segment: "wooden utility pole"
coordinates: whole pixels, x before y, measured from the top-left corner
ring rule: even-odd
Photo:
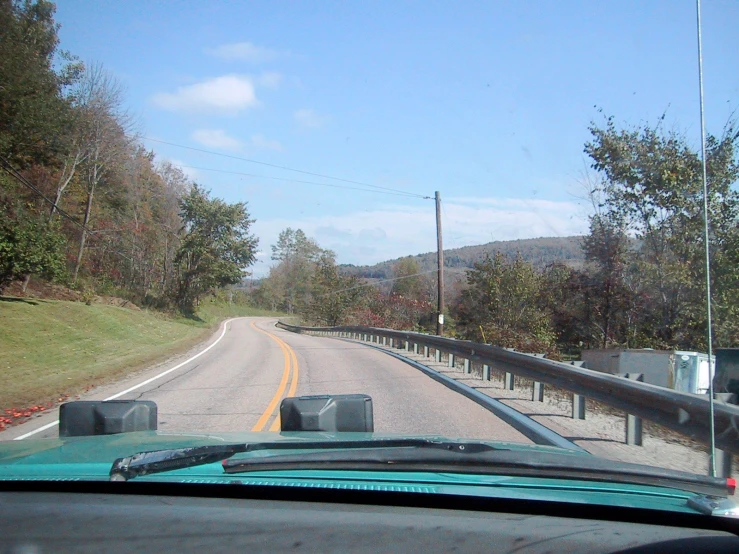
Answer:
[[[438,271],[438,302],[437,325],[437,335],[443,336],[444,320],[444,289],[443,270],[444,264],[441,219],[441,203],[440,194],[437,190],[435,193],[436,213],[437,235],[437,249]]]

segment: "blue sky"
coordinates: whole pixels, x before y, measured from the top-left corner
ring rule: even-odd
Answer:
[[[699,138],[695,1],[689,0],[410,2],[309,1],[227,2],[61,0],[56,7],[62,46],[86,61],[102,62],[126,87],[131,111],[138,116],[145,142],[161,158],[182,165],[193,178],[227,201],[248,201],[261,251],[254,275],[263,275],[269,266],[270,245],[283,227],[301,227],[324,247],[335,250],[341,263],[369,263],[435,249],[434,202],[420,198],[280,181],[274,177],[361,188],[365,187],[166,145],[153,139],[426,196],[442,192],[445,247],[541,236],[566,236],[587,230],[587,206],[578,198],[587,161],[582,153],[590,120],[601,121],[596,105],[625,125],[655,120],[667,109],[667,122],[684,130],[696,146]],[[736,41],[739,1],[703,0],[703,16],[706,117],[709,132],[719,133],[731,113],[739,107],[739,59]],[[215,172],[210,169],[252,174],[260,177]]]

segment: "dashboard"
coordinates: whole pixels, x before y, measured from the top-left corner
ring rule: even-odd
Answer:
[[[585,553],[626,552],[739,552],[739,539],[734,522],[717,518],[589,506],[580,507],[549,502],[501,502],[446,495],[324,490],[292,487],[249,487],[237,485],[189,486],[153,483],[0,482],[0,551],[13,553],[170,551],[189,552],[398,552],[495,552],[538,553],[550,552]],[[693,528],[681,525],[689,520],[696,524]]]

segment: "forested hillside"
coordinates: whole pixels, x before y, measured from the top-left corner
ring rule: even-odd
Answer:
[[[174,307],[190,313],[202,295],[221,286],[241,282],[245,268],[253,262],[257,241],[249,232],[252,221],[246,203],[226,204],[189,180],[181,170],[145,149],[139,137],[139,126],[127,109],[122,85],[98,62],[83,63],[60,47],[54,4],[43,0],[20,2],[0,0],[0,213],[0,292],[16,279],[25,283],[39,277],[74,288],[85,294],[113,294],[158,307]]]
[[[520,255],[522,259],[541,269],[554,262],[559,262],[574,267],[581,267],[584,261],[584,254],[582,248],[582,237],[552,237],[503,241],[496,241],[484,244],[444,250],[444,267],[465,269],[473,267],[475,263],[483,260],[486,255],[492,255],[497,252],[509,257]],[[368,278],[385,279],[392,277],[394,267],[401,258],[367,266],[342,265],[341,270],[347,274]],[[437,268],[437,252],[430,252],[412,256],[421,271],[429,271]]]

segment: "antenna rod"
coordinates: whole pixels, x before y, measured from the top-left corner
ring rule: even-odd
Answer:
[[[441,200],[439,191],[435,192],[436,213],[437,235],[437,239],[438,287],[437,335],[443,336],[444,324],[444,288],[443,271],[444,263],[442,238],[441,215]]]
[[[710,452],[710,461],[709,470],[712,477],[716,477],[716,456],[714,410],[714,387],[713,383],[714,371],[712,356],[712,321],[711,298],[710,267],[709,219],[705,135],[704,104],[701,24],[701,0],[696,0],[697,16],[698,64],[700,116],[701,150],[703,197],[704,235],[705,257],[706,292],[707,326],[707,339],[709,382]]]

